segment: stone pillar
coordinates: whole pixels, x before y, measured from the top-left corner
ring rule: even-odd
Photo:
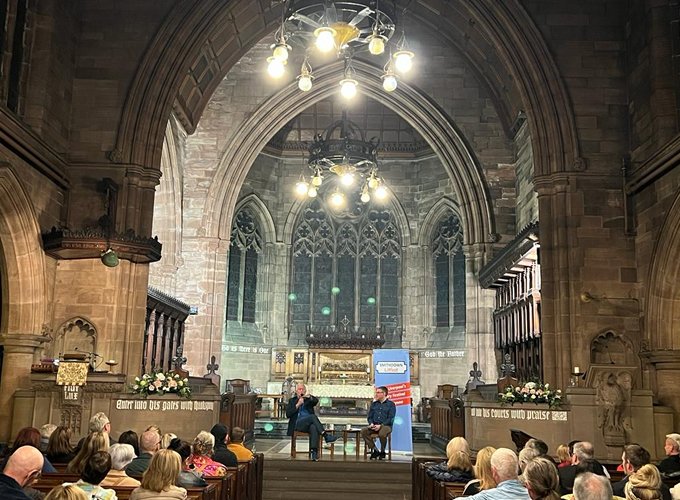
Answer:
[[[4,348],[2,375],[0,382],[0,442],[5,443],[14,436],[10,436],[12,422],[13,400],[14,393],[16,389],[29,387],[30,370],[37,352],[42,348],[42,344],[51,339],[47,336],[27,334],[9,333],[3,336],[2,340]]]
[[[640,353],[641,357],[649,362],[654,369],[656,377],[652,377],[655,387],[652,387],[659,401],[664,405],[672,408],[674,420],[674,429],[680,425],[680,393],[677,389],[680,385],[680,350],[657,350],[653,351],[644,351]]]

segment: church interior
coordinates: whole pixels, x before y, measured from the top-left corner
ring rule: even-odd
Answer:
[[[0,443],[9,443],[20,428],[53,422],[84,436],[90,416],[103,410],[120,433],[136,377],[159,370],[187,373],[197,402],[209,402],[210,412],[195,407],[193,425],[208,428],[217,421],[228,391],[254,395],[257,416],[279,417],[292,383],[303,382],[321,399],[321,415],[363,421],[373,396],[375,348],[408,351],[413,418],[435,436],[435,400],[461,401],[465,435],[473,449],[511,442],[509,428],[541,433],[551,447],[581,437],[594,443],[598,460],[620,461],[622,444],[640,441],[656,459],[664,457],[664,435],[680,430],[680,285],[680,9],[676,0],[357,0],[353,1],[247,0],[0,0]],[[560,409],[497,403],[499,381],[544,383],[564,394]],[[69,396],[55,373],[59,362],[84,364],[87,380]],[[139,411],[138,426],[174,420],[169,411],[158,417]],[[535,418],[505,409],[547,410]],[[329,35],[330,51],[324,52],[320,35]]]

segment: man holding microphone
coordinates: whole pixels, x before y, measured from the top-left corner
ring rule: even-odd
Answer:
[[[318,448],[319,436],[322,434],[326,443],[331,443],[337,440],[337,436],[325,432],[323,426],[314,412],[314,408],[318,403],[318,398],[306,393],[306,386],[300,382],[296,387],[296,395],[289,400],[286,410],[286,416],[289,418],[288,431],[287,435],[292,436],[294,431],[309,433],[309,446],[312,461],[318,461]]]

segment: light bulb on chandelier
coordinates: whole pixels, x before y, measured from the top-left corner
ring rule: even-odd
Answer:
[[[405,73],[409,72],[412,68],[413,63],[414,53],[408,50],[400,50],[395,52],[393,56],[395,64],[396,69],[401,73]]]
[[[267,59],[268,64],[267,69],[270,76],[274,78],[279,78],[284,75],[285,69],[285,64],[281,61],[272,56]]]
[[[385,50],[385,37],[381,35],[374,31],[369,37],[369,52],[373,55],[381,55]]]
[[[324,53],[328,53],[336,47],[335,41],[336,31],[332,28],[326,26],[318,28],[314,31],[315,40],[315,44],[318,50]]]
[[[347,99],[350,99],[356,96],[357,92],[357,81],[351,78],[347,78],[340,81],[341,90],[340,91],[342,96]]]
[[[388,194],[387,190],[385,186],[381,184],[374,190],[374,194],[377,199],[379,200],[383,200],[387,198],[387,194]]]
[[[305,181],[301,179],[301,180],[296,183],[295,190],[296,194],[300,196],[304,196],[309,194],[309,184]]]
[[[337,191],[333,192],[329,198],[329,203],[335,208],[342,208],[345,204],[345,196],[340,192],[336,190]]]

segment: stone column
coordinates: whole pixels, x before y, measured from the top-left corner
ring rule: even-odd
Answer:
[[[2,375],[0,382],[0,442],[5,443],[14,436],[10,436],[12,422],[13,402],[14,393],[16,389],[29,387],[30,370],[37,352],[42,348],[42,344],[51,339],[47,336],[27,334],[9,333],[3,336],[2,341],[4,348]]]
[[[680,385],[680,350],[656,350],[652,351],[644,351],[640,353],[641,357],[649,362],[654,369],[656,377],[652,377],[656,387],[652,387],[659,401],[664,405],[672,408],[674,419],[674,428],[677,428],[680,423],[680,393],[677,389]]]

